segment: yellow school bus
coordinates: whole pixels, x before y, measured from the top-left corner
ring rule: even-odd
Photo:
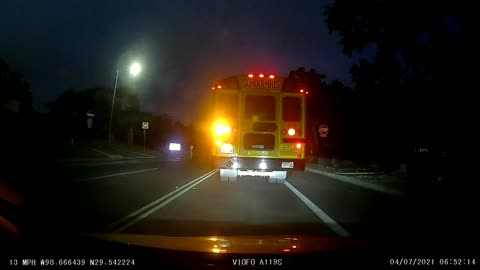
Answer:
[[[270,183],[283,183],[287,177],[287,171],[296,170],[304,171],[305,165],[306,101],[308,90],[296,85],[293,79],[278,76],[271,74],[246,74],[226,78],[214,84],[211,90],[213,100],[211,128],[213,143],[213,158],[214,166],[220,169],[220,180],[225,181],[236,181],[242,176],[248,175],[266,177]]]

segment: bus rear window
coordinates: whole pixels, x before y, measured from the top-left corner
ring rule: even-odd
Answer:
[[[268,96],[247,95],[245,98],[245,120],[262,121],[274,121],[276,112],[276,101],[275,96]]]
[[[286,121],[296,122],[301,120],[301,108],[302,104],[301,103],[301,99],[297,97],[284,97],[283,100],[283,111],[282,116],[283,114],[283,120]]]

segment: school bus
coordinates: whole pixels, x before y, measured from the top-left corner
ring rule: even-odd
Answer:
[[[212,111],[213,115],[211,130],[213,139],[213,159],[214,167],[220,169],[220,180],[235,182],[243,175],[266,177],[270,183],[283,183],[287,177],[287,172],[295,170],[303,171],[305,167],[306,99],[308,91],[297,85],[294,80],[288,77],[281,77],[271,74],[246,74],[226,78],[214,84],[211,90],[213,101]]]

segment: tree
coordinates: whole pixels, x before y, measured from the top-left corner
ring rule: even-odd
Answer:
[[[61,131],[64,137],[73,138],[90,138],[103,139],[107,137],[110,117],[113,89],[98,86],[80,91],[69,89],[64,92],[54,101],[47,104],[50,113],[56,123],[62,123],[64,128]],[[134,127],[138,122],[137,120],[139,112],[139,100],[137,96],[131,93],[128,89],[118,88],[114,105],[114,110],[112,122],[112,128],[114,135],[122,141],[127,141],[129,129]],[[90,131],[87,126],[87,113],[94,115],[92,128]]]
[[[60,136],[61,140],[70,142],[71,138],[86,140],[92,139],[103,140],[107,138],[111,110],[113,89],[98,86],[80,91],[69,89],[64,92],[54,101],[47,104],[52,121],[59,124],[51,126],[56,126],[55,136]],[[174,122],[170,116],[166,114],[154,115],[150,112],[145,112],[141,111],[139,98],[135,93],[126,88],[117,88],[112,121],[112,132],[117,142],[132,143],[139,145],[143,145],[143,135],[142,122],[149,122],[149,126],[146,143],[148,147],[157,147],[163,145],[170,139],[175,137],[188,137],[189,129],[178,121]],[[87,124],[87,113],[94,115],[92,129],[88,129]]]
[[[304,89],[305,93],[308,92],[306,96],[307,100],[307,116],[306,123],[307,125],[306,136],[309,153],[326,157],[343,157],[344,153],[345,136],[346,112],[348,108],[350,89],[338,80],[334,80],[328,84],[326,75],[322,73],[318,73],[315,69],[310,69],[307,73],[303,67],[299,68],[290,72],[286,83],[287,87],[295,89]],[[319,138],[318,129],[321,124],[328,124],[331,131],[328,138]]]
[[[371,151],[383,156],[390,154],[390,158],[404,154],[402,150],[426,140],[432,145],[444,145],[448,138],[446,133],[442,131],[446,122],[457,122],[465,117],[459,111],[450,109],[458,106],[461,100],[465,99],[474,77],[470,65],[465,65],[466,60],[477,54],[476,38],[473,34],[475,17],[478,16],[478,5],[473,1],[381,1],[377,0],[355,1],[337,0],[326,8],[327,21],[329,32],[339,32],[344,53],[351,56],[355,53],[363,53],[369,48],[376,49],[372,60],[362,59],[350,69],[359,98],[357,104],[367,128],[373,133],[368,142]],[[452,88],[458,92],[452,93]]]
[[[30,90],[30,84],[23,78],[23,74],[11,70],[8,64],[4,60],[0,58],[0,112],[30,113],[33,111],[32,104],[32,98]]]
[[[31,147],[37,144],[33,142],[38,137],[36,128],[36,123],[33,116],[32,99],[29,83],[24,78],[22,73],[11,70],[7,62],[0,58],[0,122],[2,126],[2,130],[0,133],[0,147],[4,156],[13,161],[15,156],[21,160],[19,153],[26,153],[23,151],[31,151]],[[37,136],[30,136],[35,133]]]

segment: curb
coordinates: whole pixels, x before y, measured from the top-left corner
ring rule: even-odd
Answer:
[[[337,174],[324,171],[317,169],[306,167],[305,170],[306,171],[326,176],[333,179],[337,180],[364,188],[375,191],[385,193],[390,195],[399,196],[405,196],[406,194],[405,192],[395,189],[387,187],[366,182],[359,180],[355,178],[344,175]]]
[[[141,163],[142,160],[154,160],[156,159],[160,161],[163,161],[163,159],[154,157],[155,158],[143,157],[124,157],[126,158],[110,159],[87,159],[89,158],[83,159],[68,159],[56,160],[59,162],[65,165],[76,166],[86,166],[91,167],[95,166],[114,165],[118,165],[132,163]]]

